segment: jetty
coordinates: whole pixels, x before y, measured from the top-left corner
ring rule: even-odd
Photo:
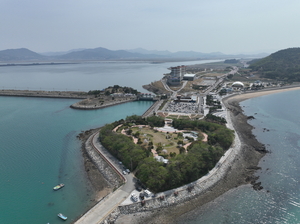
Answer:
[[[4,89],[0,90],[0,96],[4,96],[31,97],[35,97],[54,98],[61,98],[80,99],[85,99],[88,97],[87,92],[77,91],[54,91],[34,90],[23,90]]]

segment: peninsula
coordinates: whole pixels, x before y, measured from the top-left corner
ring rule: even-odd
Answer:
[[[155,83],[148,85],[154,92],[161,92],[161,97],[158,103],[149,114],[155,114],[164,117],[166,122],[171,119],[180,118],[201,119],[212,113],[219,117],[227,119],[227,127],[235,131],[235,140],[231,147],[220,160],[214,168],[210,170],[207,176],[189,184],[172,190],[158,193],[153,197],[148,199],[143,202],[132,200],[129,198],[121,200],[119,206],[113,206],[114,210],[106,219],[102,218],[101,223],[109,222],[122,223],[171,223],[180,216],[208,202],[221,195],[230,189],[245,184],[252,184],[254,189],[259,190],[261,189],[260,183],[256,183],[257,177],[254,175],[259,161],[266,153],[265,147],[256,140],[252,133],[252,127],[246,122],[249,118],[244,115],[242,110],[239,105],[242,100],[267,94],[271,94],[276,92],[300,89],[299,85],[282,85],[285,83],[274,83],[269,80],[265,80],[258,83],[253,80],[258,78],[251,74],[253,81],[242,82],[228,81],[228,78],[232,78],[237,75],[243,72],[245,77],[250,73],[245,73],[236,66],[233,66],[224,73],[209,71],[213,74],[208,75],[205,68],[196,75],[193,80],[181,80],[180,85],[172,86],[168,84],[170,76],[166,76],[161,80]],[[198,97],[194,97],[192,91],[193,88],[198,88]],[[77,223],[86,223],[80,219]],[[194,105],[188,108],[187,104]],[[214,80],[209,82],[205,80]]]

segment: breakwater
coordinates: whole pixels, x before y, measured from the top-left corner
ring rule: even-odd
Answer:
[[[86,92],[74,91],[53,91],[33,90],[6,90],[2,89],[1,91],[0,89],[0,96],[8,96],[27,97],[36,97],[55,98],[60,98],[79,99],[85,99],[87,98],[87,94]]]
[[[96,99],[90,100],[92,99],[86,99],[76,103],[72,104],[70,107],[74,109],[89,110],[99,109],[107,107],[112,106],[129,102],[136,101],[136,99],[134,98],[127,99],[125,98],[121,100],[109,101],[103,103]]]

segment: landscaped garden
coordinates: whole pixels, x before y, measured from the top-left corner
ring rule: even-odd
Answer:
[[[186,133],[178,131],[174,132],[159,132],[156,127],[164,127],[164,118],[154,116],[146,118],[142,118],[139,116],[134,115],[122,120],[104,126],[100,131],[100,140],[103,145],[127,167],[133,171],[140,181],[155,192],[171,189],[194,181],[200,178],[213,168],[220,158],[231,145],[233,141],[234,135],[232,131],[226,128],[224,124],[217,119],[209,118],[211,122],[204,120],[174,119],[172,123],[173,127],[179,130],[185,130]],[[154,159],[153,149],[163,158],[168,159],[168,163],[163,163]],[[204,136],[200,133],[207,133],[207,142],[202,141]],[[189,132],[190,136],[183,138]],[[191,143],[187,148],[183,147]],[[194,137],[198,134],[198,138]],[[212,122],[218,122],[219,124]]]

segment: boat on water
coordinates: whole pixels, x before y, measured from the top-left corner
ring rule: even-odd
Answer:
[[[67,220],[67,217],[61,213],[60,214],[59,212],[58,217],[64,220]]]
[[[61,184],[56,185],[53,189],[54,190],[58,190],[65,186],[62,182]]]

